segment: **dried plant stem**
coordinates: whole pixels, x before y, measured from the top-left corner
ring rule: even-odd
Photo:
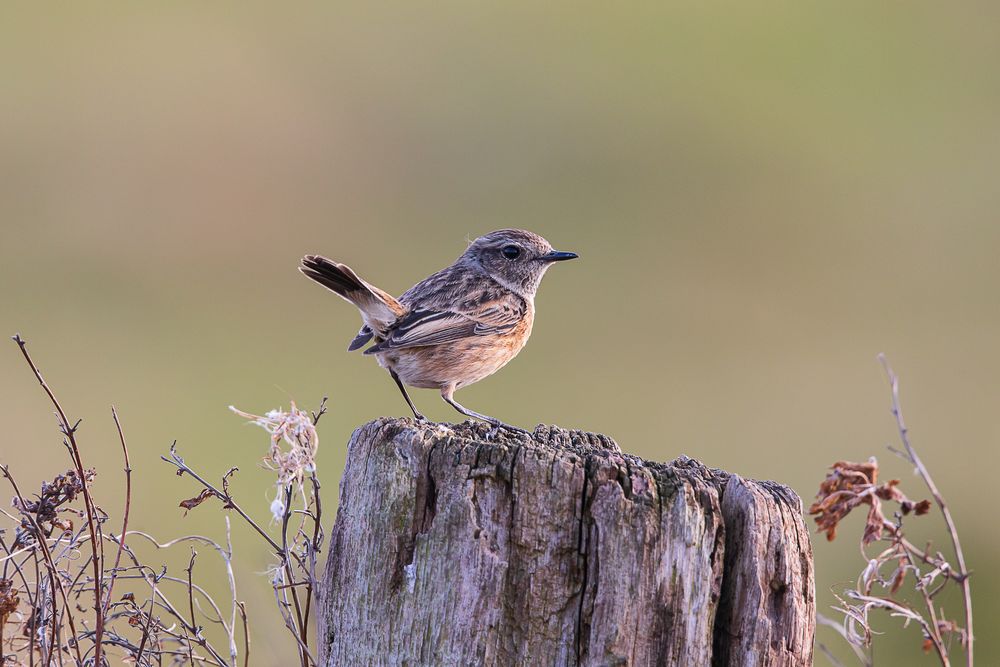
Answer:
[[[156,598],[158,579],[154,576],[151,582],[150,609],[146,616],[146,621],[141,638],[138,650],[135,656],[135,665],[141,665],[142,655],[149,638],[154,609],[154,602]]]
[[[248,623],[245,605],[243,602],[239,602],[238,605],[242,621],[244,638],[244,667],[249,667],[250,645],[250,637],[248,627]]]
[[[307,592],[305,615],[306,621],[310,618],[311,606],[314,597],[318,595],[318,589],[315,569],[317,552],[318,554],[323,537],[322,528],[322,515],[321,486],[314,468],[310,473],[310,479],[314,504],[314,510],[311,516],[313,523],[313,533],[312,538],[307,547],[308,548],[310,568]],[[313,426],[317,426],[321,418],[327,411],[328,396],[324,396],[321,401],[318,410],[311,414]]]
[[[942,575],[954,581],[960,583],[970,575],[957,572],[952,569],[949,563],[938,555],[938,557],[932,557],[926,551],[918,548],[908,540],[901,537],[898,542],[911,556],[919,559],[922,563],[933,566],[941,570]],[[895,528],[894,523],[886,522],[887,528]]]
[[[225,563],[231,596],[231,612],[228,627],[223,621],[222,626],[226,628],[229,641],[230,655],[233,667],[235,667],[238,653],[236,645],[235,626],[237,609],[242,607],[242,603],[237,600],[237,595],[235,577],[232,566],[232,559],[233,549],[231,537],[231,527],[229,517],[225,516],[226,532],[226,550],[218,550]],[[245,617],[244,615],[244,632],[246,632]],[[249,641],[247,636],[245,641]]]
[[[62,441],[73,463],[68,471],[42,483],[40,491],[26,499],[10,470],[1,464],[0,471],[14,491],[16,513],[0,509],[0,517],[16,525],[11,542],[0,528],[0,580],[4,620],[21,626],[14,636],[6,626],[0,627],[0,664],[99,667],[110,664],[120,649],[138,667],[169,664],[174,665],[231,667],[248,666],[251,640],[246,605],[239,600],[233,566],[230,514],[225,515],[226,537],[224,545],[197,534],[162,543],[130,527],[133,490],[129,448],[116,407],[111,408],[124,462],[124,497],[120,534],[114,535],[103,525],[111,519],[92,495],[93,470],[87,470],[76,436],[80,421],[72,424],[30,355],[23,338],[14,336],[22,356],[55,410]],[[280,516],[282,535],[270,535],[233,499],[228,485],[235,466],[223,478],[220,486],[213,485],[185,464],[172,447],[168,463],[175,465],[178,475],[189,473],[204,489],[197,502],[215,496],[226,510],[234,510],[265,540],[280,559],[275,570],[279,610],[295,638],[300,665],[310,667],[316,664],[307,642],[315,578],[315,557],[322,539],[319,485],[313,474],[313,498],[311,502],[302,488],[304,473],[314,473],[316,433],[307,416],[295,484],[281,480],[285,508]],[[195,567],[197,553],[193,548],[185,576],[175,577],[144,565],[133,549],[137,535],[161,549],[183,542],[211,545],[224,561],[231,605],[225,612],[197,581]],[[227,659],[202,634],[204,625],[218,623],[225,631],[230,646]],[[167,595],[174,586],[182,586],[188,602],[176,606]],[[122,586],[133,589],[140,578],[149,588],[139,600],[136,593],[119,594]],[[299,488],[305,508],[291,509],[294,488]],[[300,437],[301,418],[284,436]],[[237,622],[242,624],[242,658],[240,662]],[[302,515],[301,522],[291,524],[291,514]],[[325,400],[312,420],[325,413]],[[83,602],[93,593],[93,608]],[[307,532],[307,519],[318,523]]]
[[[824,625],[831,628],[842,637],[855,654],[861,664],[865,667],[873,667],[873,662],[863,649],[850,641],[844,628],[842,623],[838,623],[821,613],[817,613],[816,617],[818,625]],[[841,664],[832,655],[826,647],[821,644],[818,644],[830,660],[836,665]]]
[[[282,614],[285,623],[301,652],[301,657],[304,656],[303,659],[307,660],[306,664],[318,665],[318,664],[308,647],[302,641],[301,637],[296,631],[295,625],[290,613],[288,610],[289,606],[287,601],[281,601],[281,595],[286,589],[281,589],[276,586],[273,589],[278,602],[279,610]]]
[[[63,602],[64,608],[69,608],[69,600],[47,542],[41,527],[30,513],[22,511],[22,515],[29,521],[43,556],[43,560],[53,589],[51,594],[53,599],[53,613],[56,607],[55,594],[57,589]],[[0,465],[0,471],[12,486],[21,508],[25,507],[25,501],[15,480],[6,465]],[[78,641],[74,641],[73,644],[79,665],[84,664]],[[72,614],[68,614],[67,617],[72,634],[75,638],[77,634]],[[53,637],[55,634],[55,622],[53,618]]]
[[[942,638],[940,632],[937,613],[936,613],[932,597],[921,577],[918,574],[916,587],[920,593],[926,608],[930,617],[930,623],[923,624],[932,644],[943,666],[944,667],[950,667],[950,659]],[[909,553],[904,550],[903,553],[909,566],[916,572],[918,571]]]
[[[212,539],[199,535],[189,535],[164,543],[160,543],[147,533],[133,530],[128,535],[142,537],[158,549],[166,549],[183,542],[192,542],[205,544],[216,550],[225,561],[231,590],[235,600],[235,581],[231,564],[232,548],[230,543],[228,551]],[[198,635],[196,626],[188,621],[159,588],[153,590],[159,604],[172,616],[177,619],[185,630],[195,635],[192,640],[212,655],[217,664],[227,664],[223,657],[205,638]],[[232,652],[234,630],[225,620],[218,605],[206,591],[196,584],[191,583],[190,588],[197,592],[211,607],[230,640]],[[131,550],[126,545],[126,552],[141,574],[137,575],[123,575],[119,577],[125,579],[141,578],[148,582],[153,575],[148,574]],[[188,586],[188,581],[166,575],[158,576],[158,581],[170,581]],[[237,657],[232,654],[233,666]],[[229,525],[227,519],[227,544]]]
[[[17,552],[12,553],[0,534],[0,545],[7,555],[4,559],[4,571],[3,578],[7,578],[7,565],[12,563],[15,570],[22,582],[23,588],[28,597],[29,604],[31,608],[35,608],[35,597],[24,573],[23,567],[29,559],[38,558],[31,549],[23,549]],[[15,556],[28,552],[24,559],[21,563],[18,563]],[[1,648],[3,643],[0,643]]]
[[[127,444],[116,409],[112,406],[111,411],[122,448],[124,460],[125,484],[126,484],[121,535],[119,539],[114,565],[111,571],[103,609],[106,617],[112,597],[113,590],[125,544],[131,505],[132,493],[131,477],[132,469],[131,470]]]
[[[56,411],[61,429],[67,440],[71,456],[81,481],[93,555],[93,584],[95,617],[95,642],[94,665],[102,666],[102,637],[104,629],[103,580],[103,560],[100,556],[103,550],[95,520],[96,513],[93,500],[89,490],[79,448],[74,435],[80,422],[71,425],[63,409],[28,353],[25,340],[17,333],[13,338],[40,385],[48,396]]]
[[[31,640],[29,644],[29,655],[31,667],[34,665],[34,646],[38,629],[38,614],[34,612],[38,607],[35,605],[32,606],[31,627]],[[41,581],[40,570],[38,561],[37,552],[33,552],[34,577],[36,584],[34,598],[37,602],[38,606],[42,604],[41,600],[43,592],[41,588]]]
[[[190,475],[221,500],[226,508],[235,510],[258,534],[268,542],[277,555],[283,555],[283,548],[267,534],[238,504],[227,492],[221,491],[202,477],[187,465],[172,445],[170,459],[162,455],[160,459],[176,467],[181,471]]]
[[[973,643],[973,616],[970,581],[957,529],[947,504],[926,467],[911,444],[908,435],[908,431],[902,413],[899,397],[899,388],[898,377],[891,368],[884,354],[880,354],[879,359],[883,366],[890,384],[892,396],[892,412],[896,420],[899,435],[907,456],[926,485],[942,513],[954,550],[961,577],[960,583],[964,602],[966,639],[966,667],[973,667],[974,662]]]
[[[284,494],[284,511],[282,519],[282,553],[283,567],[287,581],[292,584],[295,580],[288,555],[288,546],[287,542],[288,524],[291,514],[292,486],[289,484]],[[297,592],[293,586],[290,591],[295,611],[295,623],[300,641],[300,659],[303,667],[308,667],[309,662],[307,657],[308,637]]]
[[[323,540],[320,484],[315,473],[315,455],[318,442],[315,426],[327,409],[325,396],[317,411],[307,415],[292,404],[290,412],[275,410],[262,417],[249,414],[231,407],[234,412],[265,428],[271,434],[271,446],[265,466],[278,473],[278,492],[271,511],[280,523],[280,536],[273,538],[242,509],[229,490],[230,477],[238,468],[231,468],[222,478],[221,488],[210,483],[186,463],[176,450],[176,443],[171,447],[169,455],[160,458],[175,467],[178,475],[188,474],[202,485],[199,496],[180,502],[181,507],[190,510],[199,505],[207,498],[213,496],[222,501],[223,509],[233,509],[271,546],[279,560],[272,571],[272,584],[278,608],[286,627],[296,642],[300,667],[309,667],[317,664],[309,645],[310,617],[314,607],[313,598],[316,593],[316,560]],[[231,579],[233,606],[229,622],[222,624],[230,629],[231,659],[236,663],[235,629],[237,609],[244,624],[245,651],[249,651],[245,606],[236,599],[235,582]],[[304,506],[298,509],[292,508],[297,488]],[[304,490],[304,480],[307,475],[311,481],[312,500]],[[294,513],[301,516],[295,527],[290,521]],[[279,448],[282,441],[291,447],[285,453]],[[227,544],[229,544],[229,522],[227,516]],[[310,531],[305,527],[310,520],[314,523]],[[303,598],[298,590],[304,586]]]
[[[311,566],[315,566],[316,557],[322,538],[322,506],[320,492],[320,485],[314,470],[309,477],[312,485],[315,508],[312,518],[314,526],[312,539],[308,546],[310,556],[309,560]],[[310,609],[313,597],[318,593],[315,569],[311,569],[309,576],[305,615],[307,620],[310,615]]]
[[[197,555],[197,551],[192,548],[189,563],[186,570],[187,574],[187,586],[189,606],[190,620],[191,627],[197,632],[197,621],[195,613],[193,585],[193,571],[195,562]],[[189,659],[191,667],[194,667],[193,654],[189,643],[188,645]]]

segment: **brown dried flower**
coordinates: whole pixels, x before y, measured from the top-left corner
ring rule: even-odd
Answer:
[[[51,482],[43,481],[35,499],[20,498],[16,497],[12,499],[12,506],[23,514],[33,515],[34,522],[43,533],[43,537],[47,538],[57,529],[64,531],[73,531],[73,521],[59,517],[60,512],[82,513],[67,506],[82,494],[85,485],[91,484],[97,473],[91,468],[84,471],[84,480],[81,480],[76,471],[72,469],[61,475],[56,476]],[[21,521],[21,527],[15,540],[14,547],[22,547],[37,538],[32,522],[26,517]]]
[[[880,539],[887,524],[881,508],[881,500],[899,502],[901,512],[906,515],[912,512],[918,515],[926,514],[930,507],[930,502],[926,500],[915,503],[907,498],[898,488],[899,480],[894,479],[878,485],[878,461],[873,457],[866,463],[839,461],[831,466],[830,472],[820,486],[816,501],[809,507],[809,513],[816,516],[815,520],[820,531],[826,532],[828,541],[835,538],[837,525],[855,508],[864,504],[868,505],[868,513],[862,541],[866,546]]]
[[[270,435],[270,448],[263,460],[264,467],[277,473],[277,494],[271,505],[271,511],[276,521],[280,520],[285,511],[283,491],[294,483],[299,491],[304,495],[303,483],[306,476],[316,470],[315,458],[319,443],[318,435],[312,419],[308,413],[297,408],[293,401],[288,412],[279,409],[270,411],[262,416],[246,413],[230,405],[232,411],[266,430]]]

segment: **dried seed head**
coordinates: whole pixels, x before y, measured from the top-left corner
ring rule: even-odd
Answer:
[[[293,401],[288,411],[278,409],[269,411],[263,416],[246,413],[230,405],[232,411],[266,430],[270,436],[270,446],[267,454],[263,459],[264,467],[277,473],[277,494],[270,508],[275,520],[280,520],[286,510],[283,498],[283,491],[293,484],[300,494],[305,494],[304,485],[305,477],[316,470],[315,459],[319,444],[319,438],[311,416],[306,412],[298,409]]]

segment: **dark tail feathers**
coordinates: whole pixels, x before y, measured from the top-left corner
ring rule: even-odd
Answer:
[[[300,270],[303,274],[318,283],[345,297],[356,291],[368,291],[368,288],[350,268],[321,256],[307,255],[302,259]]]

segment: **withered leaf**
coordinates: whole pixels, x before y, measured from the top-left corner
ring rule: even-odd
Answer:
[[[868,505],[869,509],[862,540],[865,546],[882,538],[886,522],[881,506],[881,501],[893,501],[899,503],[902,515],[907,515],[912,512],[918,515],[926,514],[930,508],[930,501],[924,500],[916,503],[907,498],[898,487],[900,480],[892,479],[881,484],[877,483],[879,470],[877,460],[873,457],[866,463],[843,461],[836,462],[820,486],[816,501],[809,507],[809,513],[814,515],[819,530],[826,533],[828,541],[835,538],[837,525],[855,508],[861,505]]]
[[[54,520],[52,523],[53,527],[56,527],[62,530],[64,533],[74,531],[74,526],[73,521],[69,519],[62,519],[60,520]]]
[[[13,581],[9,579],[0,579],[0,625],[6,624],[8,617],[17,609],[20,602],[17,590],[13,586]]]
[[[906,571],[906,560],[901,557],[897,568],[891,581],[890,593],[895,594],[900,588],[905,579]]]
[[[866,463],[839,461],[834,464],[820,486],[816,501],[809,507],[809,513],[816,516],[815,520],[820,531],[825,532],[828,540],[835,539],[837,525],[856,507],[862,504],[873,505],[871,491],[877,479],[878,471],[878,462],[874,458]],[[874,522],[882,517],[880,511],[875,515],[870,511],[865,533],[867,539],[875,539],[872,535],[881,535],[881,523],[876,530]]]
[[[214,495],[210,490],[206,488],[201,491],[197,496],[184,500],[179,503],[179,506],[189,511],[198,506],[208,498]]]
[[[885,519],[881,511],[880,503],[871,502],[862,539],[863,545],[868,545],[882,538]]]

